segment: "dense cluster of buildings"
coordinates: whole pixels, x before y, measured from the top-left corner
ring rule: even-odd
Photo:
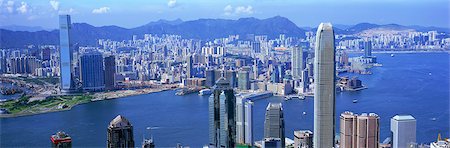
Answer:
[[[382,49],[399,48],[423,48],[430,49],[448,47],[450,42],[448,39],[437,39],[437,32],[411,32],[406,35],[402,33],[384,34],[362,34],[363,39],[341,40],[349,36],[335,35],[330,23],[321,23],[316,33],[308,32],[305,39],[286,37],[283,33],[277,39],[270,39],[264,35],[250,35],[243,38],[237,35],[206,41],[191,39],[184,39],[178,35],[159,35],[145,34],[142,39],[134,35],[131,40],[115,41],[108,39],[99,39],[97,47],[81,47],[71,41],[71,21],[69,15],[60,15],[60,47],[52,46],[32,47],[38,49],[20,50],[1,50],[0,55],[0,73],[31,75],[41,77],[60,76],[60,91],[68,93],[75,91],[97,91],[110,90],[132,86],[146,82],[157,84],[179,84],[183,87],[210,87],[213,92],[209,99],[209,140],[208,147],[218,148],[239,147],[284,147],[290,145],[303,148],[317,147],[321,148],[336,147],[354,148],[361,147],[373,148],[384,147],[402,148],[408,146],[418,146],[415,140],[415,119],[411,116],[396,116],[391,119],[392,140],[380,143],[379,134],[379,117],[374,113],[357,115],[350,112],[342,113],[340,117],[340,140],[335,140],[335,115],[336,71],[365,71],[364,65],[376,63],[376,58],[372,54],[372,48]],[[254,141],[253,130],[252,100],[235,96],[237,92],[264,92],[269,91],[280,96],[295,93],[306,95],[314,95],[314,131],[303,130],[293,132],[295,138],[292,142],[286,139],[282,103],[270,103],[267,107],[264,124],[264,138]],[[133,127],[127,119],[119,115],[108,126],[107,147],[134,147]],[[349,58],[344,49],[364,49],[364,56],[355,59]],[[349,87],[356,88],[362,86],[361,81],[353,79],[348,82]],[[149,139],[143,141],[143,147],[154,147],[153,140]],[[442,141],[433,145],[442,145]]]

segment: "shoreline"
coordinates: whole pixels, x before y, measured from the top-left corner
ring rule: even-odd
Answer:
[[[28,116],[58,112],[66,111],[70,111],[73,107],[80,105],[94,102],[110,100],[117,99],[134,96],[143,95],[162,92],[177,89],[175,88],[142,88],[144,89],[128,90],[121,90],[110,92],[99,92],[91,95],[95,98],[92,99],[88,102],[83,102],[70,106],[66,108],[58,109],[52,109],[40,112],[32,112],[13,114],[0,114],[0,119],[5,118],[12,118]],[[103,95],[107,95],[103,97],[102,98]],[[117,95],[115,96],[110,96],[112,95]]]

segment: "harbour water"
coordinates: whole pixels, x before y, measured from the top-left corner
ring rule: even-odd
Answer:
[[[173,147],[178,143],[194,147],[199,147],[208,143],[208,96],[200,96],[193,94],[182,96],[175,95],[175,90],[90,103],[77,106],[69,111],[58,112],[22,117],[0,119],[0,147],[13,147],[17,146],[34,147],[50,147],[50,136],[59,130],[64,131],[72,136],[74,147],[106,147],[106,129],[110,121],[119,114],[124,115],[134,125],[134,138],[137,147],[142,141],[143,135],[149,136],[149,132],[145,127],[154,126],[160,127],[151,131],[157,147]],[[339,122],[339,114],[345,111],[352,111],[356,113],[373,112],[380,116],[380,139],[383,140],[390,135],[390,118],[397,114],[412,114],[417,120],[417,143],[428,143],[437,139],[437,134],[441,133],[443,137],[449,137],[450,125],[449,120],[449,53],[411,53],[409,54],[396,54],[394,58],[387,54],[375,54],[384,67],[376,67],[372,69],[372,75],[357,75],[368,89],[356,92],[343,92],[336,95],[336,129],[338,134]],[[265,109],[269,102],[283,102],[287,137],[293,138],[293,131],[303,129],[313,129],[313,99],[282,101],[281,97],[273,97],[256,101],[254,108],[254,132],[255,140],[262,139]],[[358,99],[358,103],[353,103],[354,99]]]

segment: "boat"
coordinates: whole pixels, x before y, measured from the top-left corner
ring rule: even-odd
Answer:
[[[432,75],[430,71],[429,76],[431,76]]]
[[[303,115],[306,115],[306,112],[303,112]]]
[[[201,90],[200,90],[198,95],[202,96],[207,95],[213,94],[211,93],[213,92],[209,89],[203,89]]]
[[[359,100],[355,99],[354,98],[353,103],[357,103],[358,101]]]
[[[391,53],[391,57],[394,57],[396,55],[392,54]]]
[[[374,63],[373,66],[376,67],[382,67],[383,65],[379,63]]]

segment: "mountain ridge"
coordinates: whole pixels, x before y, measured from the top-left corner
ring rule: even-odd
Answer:
[[[141,39],[144,34],[155,34],[159,35],[166,34],[175,34],[180,35],[184,38],[207,40],[226,37],[229,35],[239,35],[244,39],[248,34],[259,35],[266,35],[270,38],[276,38],[281,34],[286,34],[286,36],[300,37],[304,37],[306,31],[311,31],[315,32],[317,28],[299,27],[287,18],[279,16],[263,19],[253,18],[255,17],[240,18],[236,20],[226,19],[201,19],[186,21],[180,19],[172,20],[165,20],[161,19],[157,21],[150,22],[141,26],[130,28],[126,28],[114,25],[96,27],[87,23],[73,23],[72,26],[73,41],[83,46],[88,45],[95,46],[98,39],[109,39],[119,41],[132,39],[132,35],[138,35]],[[0,33],[2,36],[0,39],[0,48],[20,48],[30,44],[38,45],[51,44],[59,44],[59,34],[58,29],[48,31],[44,30],[31,32],[29,31],[15,31],[4,29],[0,27]],[[376,28],[399,29],[412,29],[420,31],[425,31],[436,30],[440,32],[450,33],[449,29],[436,27],[410,26],[406,26],[395,24],[387,24],[381,25],[370,23],[361,23],[353,25],[338,25],[334,26],[336,34],[355,34],[370,29]]]

